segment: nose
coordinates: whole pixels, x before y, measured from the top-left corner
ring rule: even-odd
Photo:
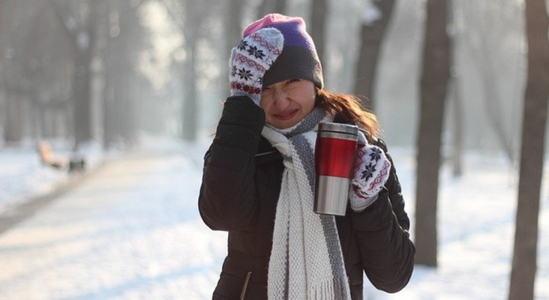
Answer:
[[[278,110],[282,110],[286,108],[289,105],[290,101],[286,94],[283,90],[277,90],[274,96],[274,105]]]

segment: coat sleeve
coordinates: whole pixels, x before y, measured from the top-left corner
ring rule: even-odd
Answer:
[[[362,212],[351,212],[352,225],[355,232],[360,251],[362,266],[368,278],[376,288],[392,293],[397,292],[406,286],[411,276],[414,264],[415,248],[409,236],[410,221],[404,209],[404,201],[395,167],[390,155],[386,153],[392,164],[389,178],[375,203]],[[377,144],[387,153],[386,145],[380,140]]]
[[[255,199],[255,184],[254,180],[255,168],[255,154],[257,153],[262,129],[265,121],[264,111],[247,97],[229,97],[225,103],[222,114],[217,128],[215,137],[204,158],[203,175],[198,204],[200,214],[206,225],[215,230],[228,230],[239,229],[249,226],[255,217],[257,209],[257,203]]]

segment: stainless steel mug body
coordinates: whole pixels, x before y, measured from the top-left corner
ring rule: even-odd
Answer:
[[[327,122],[319,124],[315,149],[315,172],[316,174],[314,212],[320,214],[325,214],[343,216],[345,215],[348,199],[348,193],[352,168],[354,163],[357,146],[358,132],[358,127],[354,125]]]

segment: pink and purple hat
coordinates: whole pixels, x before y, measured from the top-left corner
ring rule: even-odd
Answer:
[[[299,17],[291,17],[278,14],[269,14],[245,27],[243,35],[245,37],[258,30],[263,28],[270,27],[278,29],[284,35],[284,44],[282,52],[270,68],[263,77],[263,86],[265,87],[278,82],[291,79],[306,79],[311,81],[319,88],[323,88],[323,80],[322,69],[313,40],[307,32],[305,23],[303,19]]]

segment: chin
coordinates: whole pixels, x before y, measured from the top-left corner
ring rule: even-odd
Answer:
[[[271,125],[278,129],[287,129],[292,127],[296,125],[299,122],[278,122],[276,123]]]
[[[292,118],[288,120],[281,120],[274,118],[275,119],[270,121],[272,122],[267,121],[270,125],[278,129],[287,129],[292,127],[296,125],[302,120],[303,120],[304,116],[297,116],[297,115]]]

